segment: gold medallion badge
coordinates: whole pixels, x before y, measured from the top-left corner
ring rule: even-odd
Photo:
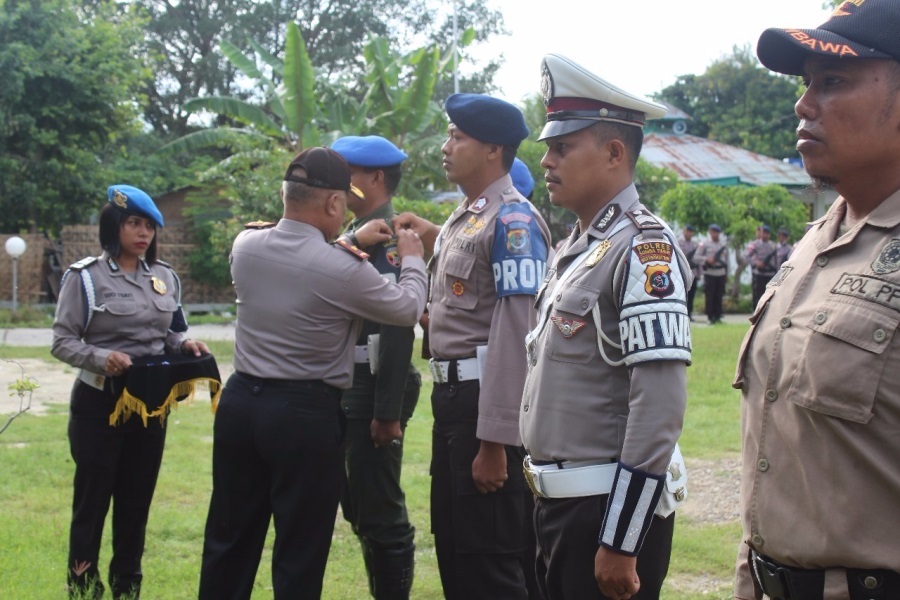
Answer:
[[[463,283],[459,281],[455,281],[452,286],[452,291],[455,296],[460,296],[464,293],[465,289]]]
[[[161,295],[165,294],[167,290],[166,284],[160,279],[154,276],[155,277],[151,277],[151,281],[153,289],[155,292]]]
[[[607,239],[602,241],[589,257],[586,262],[586,266],[589,268],[595,266],[604,256],[611,246],[611,242]]]
[[[113,190],[113,202],[119,207],[125,209],[127,208],[127,202],[128,198],[125,194],[118,190]]]

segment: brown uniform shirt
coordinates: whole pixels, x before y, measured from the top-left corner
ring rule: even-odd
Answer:
[[[508,295],[498,299],[492,256],[495,242],[496,221],[502,207],[507,204],[528,202],[514,188],[507,174],[493,183],[476,200],[462,202],[443,227],[432,268],[432,280],[429,310],[429,337],[431,354],[438,360],[475,357],[477,347],[487,345],[485,368],[480,384],[478,425],[476,434],[479,439],[511,445],[519,445],[518,417],[526,368],[524,338],[534,321],[533,293]],[[528,277],[535,291],[545,273],[547,256],[535,256]],[[528,203],[543,237],[545,249],[550,246],[549,230],[537,210]],[[503,273],[499,273],[499,285],[503,285]]]
[[[900,569],[900,367],[900,197],[898,190],[860,223],[836,240],[847,206],[842,198],[812,227],[770,283],[755,312],[741,350],[734,386],[742,390],[743,467],[741,492],[743,543],[739,554],[735,598],[755,598],[746,559],[749,545],[784,565],[809,569],[836,567]],[[847,597],[846,583],[841,574],[831,580],[844,582],[843,589],[828,597]]]
[[[582,461],[611,459],[656,475],[664,474],[681,431],[686,403],[686,364],[690,359],[690,327],[684,298],[692,280],[689,266],[668,228],[641,231],[626,213],[635,212],[649,216],[632,184],[617,195],[597,216],[587,233],[576,229],[556,257],[538,301],[540,322],[544,322],[530,352],[530,365],[521,405],[520,424],[523,442],[532,459]],[[601,354],[593,308],[598,307],[606,357]],[[581,263],[578,257],[597,239],[602,243]],[[550,312],[543,318],[540,307],[545,300],[553,303]],[[573,272],[562,275],[574,261]],[[561,275],[563,286],[556,286]]]
[[[105,374],[106,359],[114,350],[134,357],[149,356],[179,352],[185,335],[170,330],[175,313],[180,307],[180,284],[171,268],[158,263],[148,267],[142,260],[135,275],[123,272],[105,251],[101,257],[84,268],[89,272],[93,290],[87,290],[78,268],[66,272],[60,291],[53,328],[52,354],[59,360],[75,367],[99,374]]]
[[[237,314],[234,363],[235,370],[261,378],[319,380],[344,390],[352,385],[353,354],[362,319],[397,325],[413,326],[424,310],[426,280],[422,258],[409,256],[403,258],[399,283],[390,283],[366,260],[326,241],[319,230],[308,224],[282,218],[274,228],[243,231],[235,240],[231,255],[231,272],[237,296]]]

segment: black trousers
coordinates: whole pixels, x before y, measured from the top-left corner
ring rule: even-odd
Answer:
[[[773,273],[755,274],[752,275],[752,302],[754,310],[759,301],[764,294],[767,285],[774,275],[774,271]]]
[[[687,308],[689,317],[692,317],[694,309],[694,301],[698,283],[696,277],[692,282],[692,284],[687,293]]]
[[[219,403],[214,426],[213,459],[213,489],[206,526],[200,581],[199,598],[213,600],[250,598],[271,517],[274,516],[276,535],[272,559],[274,599],[319,599],[342,486],[342,460],[341,451],[344,423],[339,404],[341,391],[318,381],[297,382],[264,380],[236,373],[229,378]]]
[[[481,442],[476,438],[479,386],[478,381],[467,381],[457,384],[435,384],[432,399],[434,417],[431,470],[431,522],[443,590],[446,600],[513,600],[529,598],[528,581],[527,570],[532,569],[533,547],[529,552],[529,543],[533,538],[529,517],[533,504],[533,497],[525,482],[521,465],[524,458],[524,449],[511,446],[506,447],[508,478],[503,487],[495,493],[482,494],[476,488],[470,471]]]
[[[706,313],[710,322],[721,320],[723,315],[723,299],[725,291],[727,276],[720,276],[704,275],[704,281],[706,309]]]
[[[544,600],[608,600],[601,592],[594,576],[594,560],[599,547],[598,540],[609,495],[578,498],[552,499],[535,498],[534,525],[537,536],[537,574]],[[640,582],[640,590],[633,598],[637,600],[654,600],[659,598],[661,588],[667,572],[670,558],[675,518],[674,514],[665,519],[655,517],[637,558],[637,571]]]
[[[98,563],[104,525],[111,501],[113,506],[112,529],[113,554],[109,566],[109,583],[114,597],[139,592],[142,579],[141,562],[150,507],[161,463],[165,441],[165,430],[156,419],[149,419],[146,429],[137,415],[114,427],[109,425],[109,416],[113,412],[116,400],[108,390],[101,391],[78,381],[72,390],[68,431],[71,453],[75,467],[72,521],[70,531],[67,579],[71,591],[84,593],[93,586],[95,594],[101,594],[104,588],[99,575]]]

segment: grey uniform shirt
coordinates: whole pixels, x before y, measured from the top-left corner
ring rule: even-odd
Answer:
[[[352,385],[353,353],[363,318],[387,324],[413,326],[424,310],[426,278],[424,260],[413,255],[403,258],[399,283],[389,282],[365,259],[326,241],[321,231],[310,225],[282,218],[274,228],[246,230],[237,235],[231,254],[231,273],[237,296],[237,315],[234,363],[235,370],[261,378],[304,380],[319,380],[344,390]]]
[[[900,570],[900,367],[900,194],[899,190],[844,235],[837,237],[847,206],[842,198],[811,228],[769,284],[756,309],[741,350],[734,386],[742,390],[742,468],[741,505],[744,542],[740,555],[745,558],[748,544],[782,564],[807,569],[834,567]],[[735,598],[755,598],[748,568],[739,563]],[[846,579],[842,590],[825,598],[847,598]]]
[[[538,300],[539,311],[545,301],[551,303],[545,317],[539,312],[539,332],[530,351],[530,365],[523,395],[520,418],[522,440],[531,457],[537,460],[618,460],[631,467],[657,475],[664,474],[681,431],[686,402],[686,364],[690,359],[690,327],[684,299],[692,280],[687,262],[668,230],[642,230],[626,215],[630,211],[649,216],[632,184],[605,206],[587,232],[575,231],[557,255]],[[595,305],[605,339],[601,355],[594,312]],[[595,240],[601,244],[579,263]],[[563,274],[574,263],[571,273]],[[564,285],[556,286],[562,276]]]
[[[778,268],[778,251],[776,243],[772,241],[765,241],[761,239],[750,245],[745,255],[745,259],[750,266],[754,275],[772,275]],[[763,262],[762,266],[757,265],[757,261]]]
[[[699,266],[703,275],[718,276],[727,276],[728,270],[728,261],[729,251],[724,240],[720,237],[719,241],[706,240],[700,243],[694,256],[694,260]],[[720,264],[712,266],[706,262],[706,258],[718,256]]]
[[[429,337],[431,354],[437,361],[475,357],[478,346],[487,346],[485,369],[480,381],[479,412],[476,436],[480,439],[510,445],[519,445],[518,416],[526,368],[524,338],[534,321],[533,293],[508,295],[498,299],[492,256],[495,242],[496,221],[502,206],[513,203],[527,203],[543,237],[545,249],[550,245],[549,229],[537,210],[515,190],[508,174],[493,183],[475,200],[461,203],[441,230],[439,247],[432,265],[432,279],[429,309]],[[535,256],[532,265],[535,291],[543,277],[547,258],[545,251],[542,256]]]
[[[149,356],[179,352],[185,335],[170,330],[175,313],[180,307],[180,284],[172,269],[159,263],[149,266],[141,260],[136,274],[125,273],[105,251],[100,258],[85,268],[89,273],[93,291],[86,289],[79,270],[71,269],[66,273],[60,290],[53,327],[53,339],[51,351],[54,357],[70,365],[103,375],[107,358],[114,350],[133,357]],[[93,310],[88,311],[91,295]],[[85,330],[89,313],[91,321]]]
[[[685,255],[690,265],[693,278],[696,279],[699,275],[699,268],[695,256],[699,244],[693,238],[689,241],[682,236],[678,240],[678,245],[679,247]]]

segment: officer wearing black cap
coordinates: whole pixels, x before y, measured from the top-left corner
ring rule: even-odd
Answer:
[[[298,154],[288,167],[281,190],[284,207],[283,218],[273,227],[247,229],[236,237],[231,254],[231,271],[237,297],[234,373],[225,386],[216,414],[213,445],[213,491],[206,525],[199,597],[203,599],[250,598],[270,519],[274,516],[277,539],[271,562],[275,599],[319,598],[343,480],[342,444],[345,418],[340,408],[341,393],[352,385],[356,344],[363,319],[410,327],[416,323],[425,305],[425,278],[422,245],[411,232],[398,232],[397,253],[401,266],[398,282],[389,282],[366,260],[367,254],[345,242],[331,243],[343,225],[351,182],[350,168],[341,156],[328,148],[310,148]]]
[[[776,262],[779,269],[789,258],[793,250],[793,246],[790,242],[790,231],[786,228],[782,227],[778,231],[777,257]]]
[[[729,258],[729,249],[727,243],[721,239],[722,228],[717,224],[713,223],[708,226],[708,239],[699,244],[693,260],[701,267],[704,283],[705,309],[709,324],[715,324],[721,322],[723,317],[723,300],[727,282]]]
[[[353,386],[342,394],[342,407],[347,418],[345,454],[345,484],[341,502],[343,514],[360,540],[372,595],[378,600],[401,600],[409,597],[414,571],[414,528],[409,521],[404,492],[400,484],[403,449],[401,440],[417,403],[421,386],[421,377],[411,363],[415,335],[413,327],[380,324],[366,319],[356,342]],[[401,179],[401,164],[408,156],[387,139],[373,135],[341,137],[330,146],[347,160],[356,193],[348,196],[348,207],[355,217],[343,234],[354,244],[360,245],[355,233],[368,222],[380,220],[388,227],[395,213],[391,199]],[[397,251],[397,237],[392,234],[388,241],[361,246],[369,256],[368,260],[387,280],[398,281],[401,263]]]
[[[825,216],[815,221],[766,288],[741,349],[734,386],[742,391],[742,456],[741,503],[743,534],[737,561],[735,599],[900,599],[900,456],[900,278],[900,4],[895,0],[854,0],[840,3],[827,21],[816,29],[766,29],[758,40],[757,55],[764,66],[776,72],[802,76],[806,91],[796,103],[798,150],[816,187],[829,185],[840,194]]]
[[[444,103],[450,122],[447,141],[441,147],[447,180],[460,186],[466,197],[444,225],[436,239],[431,269],[429,341],[432,358],[430,365],[435,384],[432,399],[434,417],[432,465],[432,525],[444,594],[447,599],[528,598],[528,580],[533,580],[529,511],[531,500],[521,469],[523,452],[518,432],[518,412],[526,368],[523,341],[533,319],[533,297],[544,274],[550,236],[542,216],[515,188],[509,174],[519,144],[529,133],[520,109],[504,101],[480,94],[453,94]],[[437,227],[405,214],[397,218],[399,226],[412,226],[428,236]]]
[[[112,500],[113,555],[109,565],[109,584],[114,598],[139,597],[142,581],[141,561],[149,512],[164,449],[166,404],[156,415],[134,415],[120,404],[122,393],[112,385],[126,377],[142,357],[183,353],[196,356],[209,351],[205,344],[186,338],[187,324],[182,310],[180,281],[171,266],[157,259],[157,228],[164,226],[162,215],[148,194],[131,185],[111,185],[107,191],[108,201],[99,214],[99,241],[104,253],[99,257],[90,257],[73,264],[63,277],[53,327],[52,355],[79,370],[71,396],[68,434],[75,468],[72,522],[70,530],[67,576],[70,595],[80,598],[100,598],[104,590],[98,563],[105,518]],[[136,398],[147,399],[142,390],[134,390]]]
[[[542,62],[542,89],[548,119],[539,139],[548,145],[542,161],[551,203],[571,210],[579,220],[549,270],[537,298],[538,323],[526,338],[529,366],[520,411],[521,436],[529,455],[524,467],[535,494],[534,524],[537,536],[537,578],[545,598],[657,598],[667,571],[674,527],[673,507],[685,497],[685,471],[676,443],[681,432],[686,400],[686,366],[691,357],[691,334],[685,299],[692,280],[690,267],[668,226],[642,206],[632,179],[642,143],[644,121],[665,115],[665,107],[615,87],[564,56],[549,54]]]

